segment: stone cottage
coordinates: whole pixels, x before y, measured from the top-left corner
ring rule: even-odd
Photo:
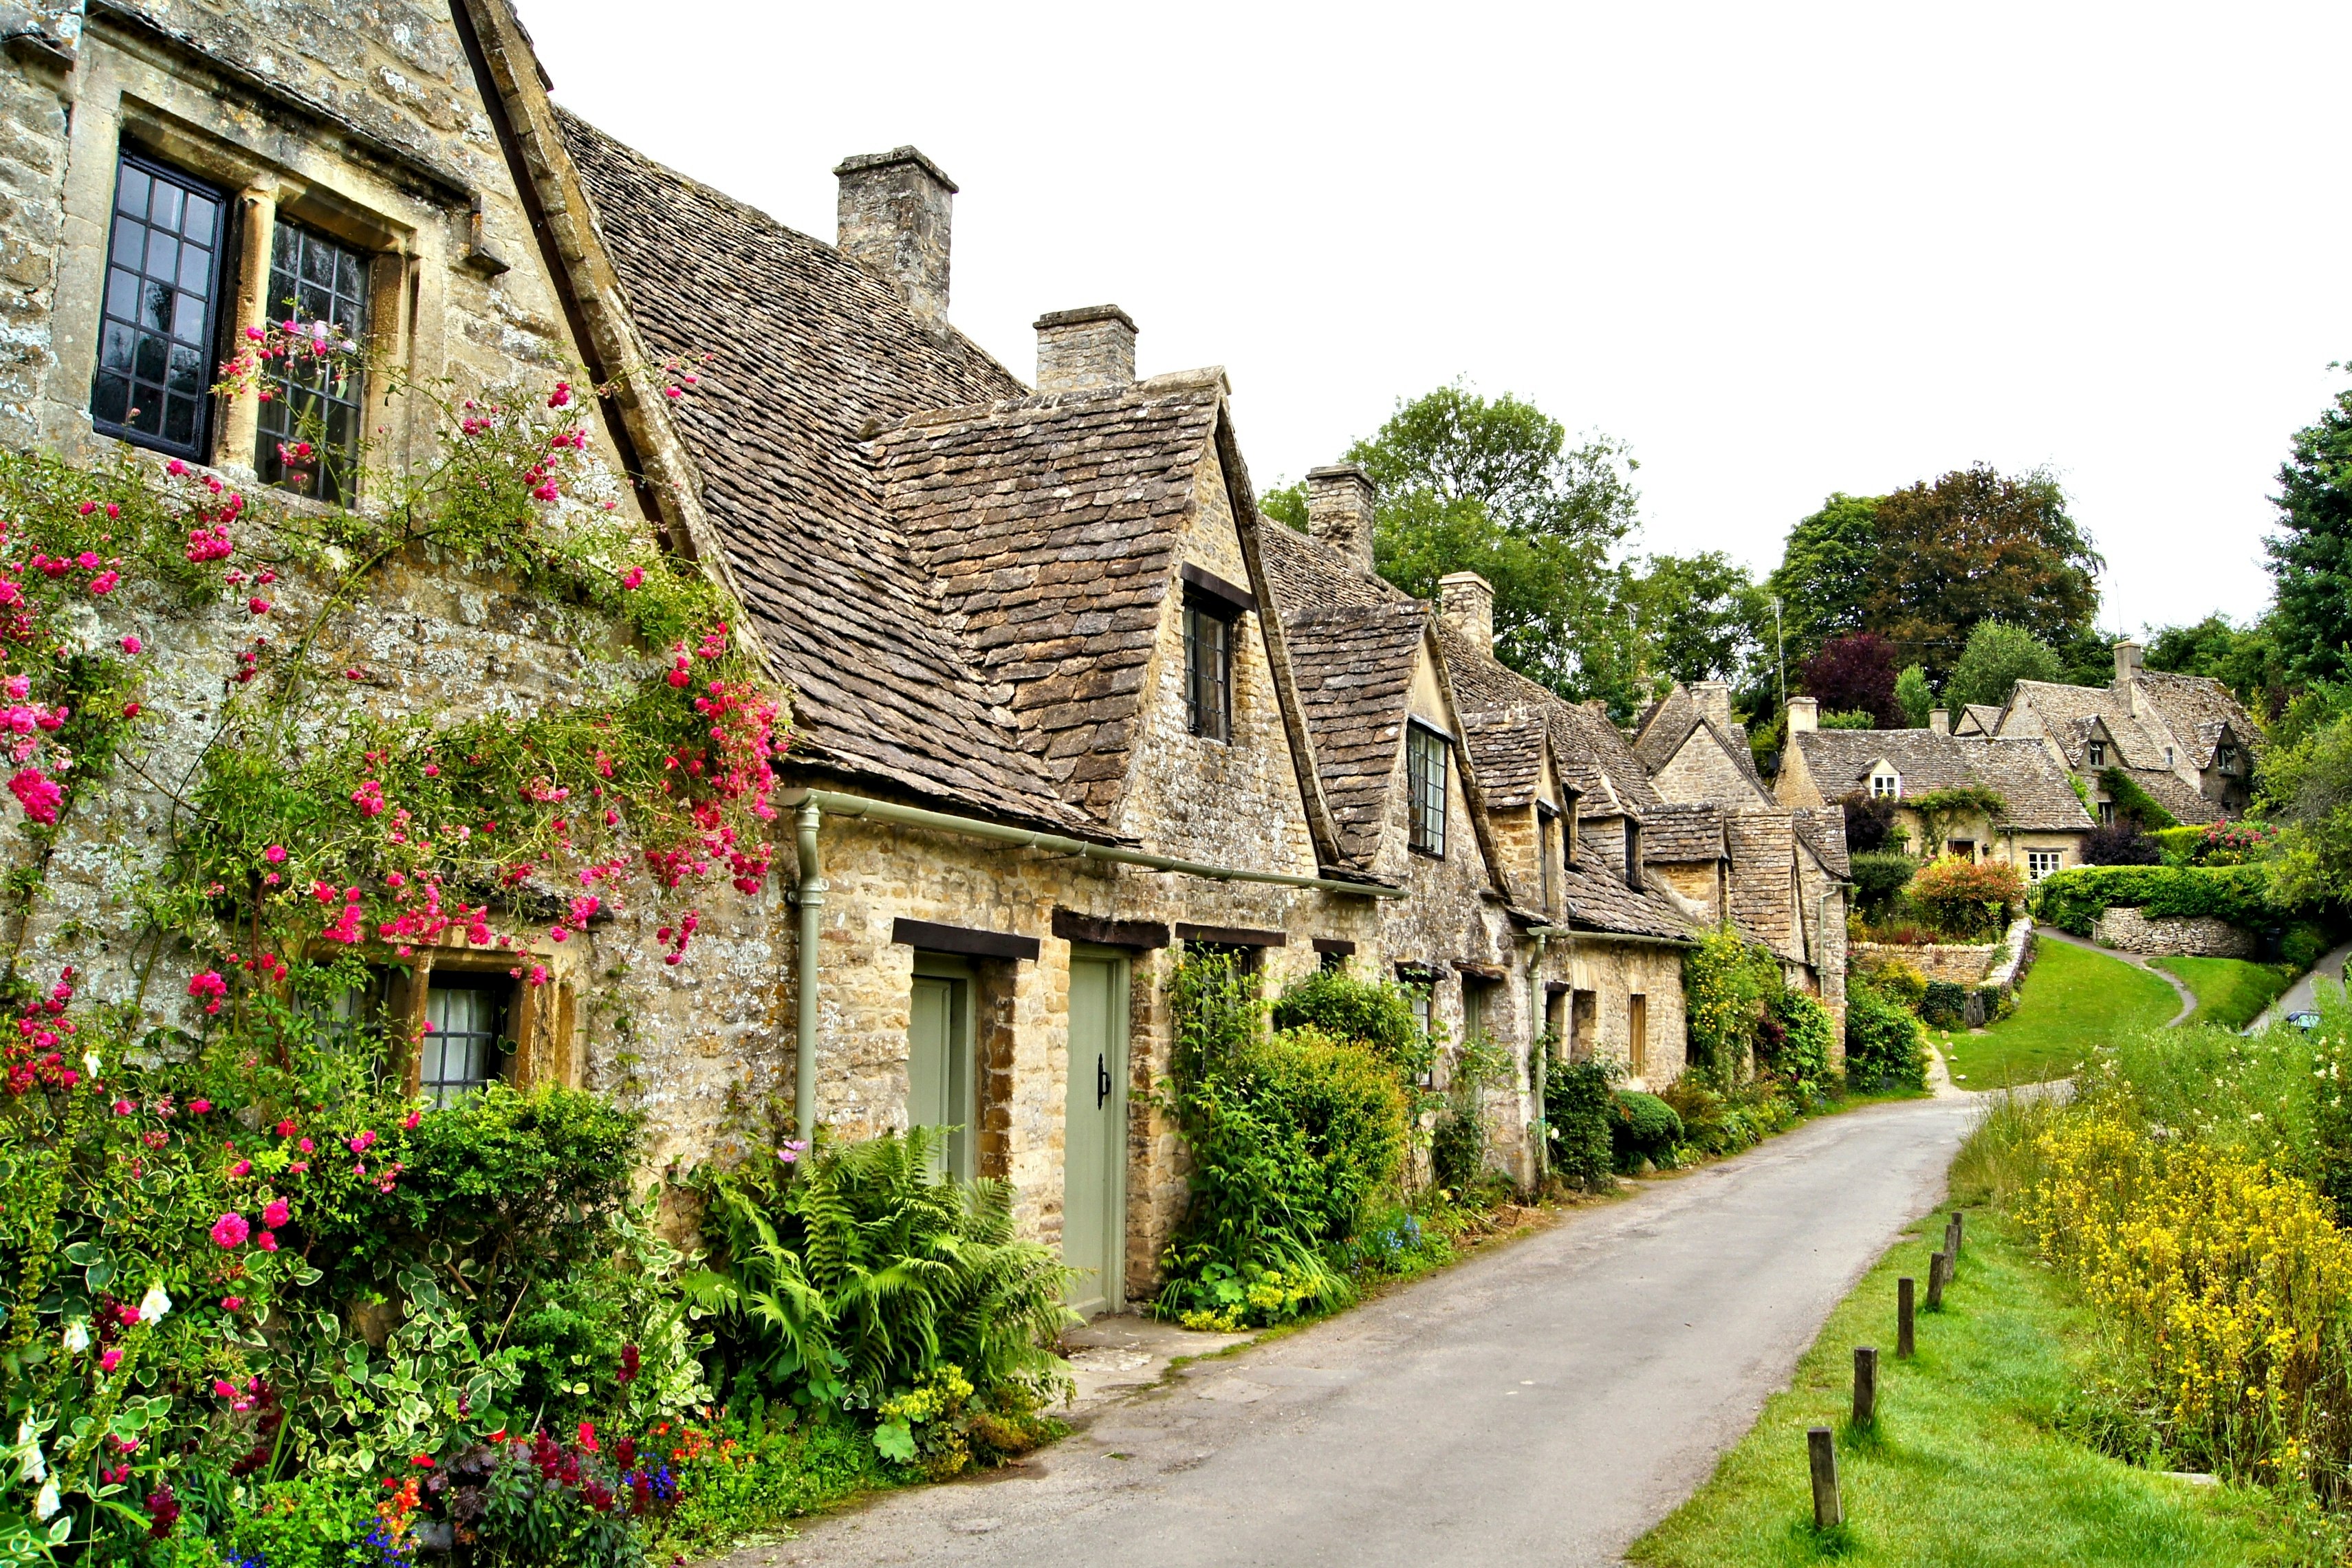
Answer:
[[[1817,703],[1811,698],[1791,698],[1788,712],[1789,738],[1776,787],[1780,801],[1791,808],[1817,812],[1855,797],[1891,803],[1912,853],[1927,858],[1943,855],[2011,864],[2031,882],[2063,868],[2081,864],[2082,841],[2095,825],[2065,773],[2037,741],[1954,735],[1943,726],[1890,731],[1823,731],[1817,728]],[[1987,788],[2003,803],[1996,816],[1974,809],[1940,813],[1931,825],[1919,808],[1920,799],[1946,790]]]
[[[2266,740],[2263,730],[2222,684],[2211,679],[2145,669],[2140,644],[2126,640],[2115,645],[2115,678],[2107,689],[2020,680],[2007,705],[1996,710],[1971,708],[1958,727],[1958,732],[2036,740],[2090,791],[2100,822],[2113,821],[2116,806],[2106,775],[2116,769],[2181,823],[2200,824],[2242,814],[2251,804],[2254,772]]]

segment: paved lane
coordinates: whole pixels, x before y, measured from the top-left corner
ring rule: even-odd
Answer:
[[[1604,1564],[1695,1489],[1790,1371],[1834,1304],[1904,1225],[1939,1197],[1948,1160],[1974,1114],[1972,1098],[1874,1106],[1815,1122],[1735,1160],[1642,1190],[1311,1330],[1186,1371],[1162,1388],[1095,1413],[1081,1432],[1000,1476],[894,1496],[858,1512],[809,1522],[801,1539],[737,1553],[728,1568],[783,1564],[1018,1564],[1024,1568],[1165,1568],[1237,1564],[1422,1568],[1451,1563]]]

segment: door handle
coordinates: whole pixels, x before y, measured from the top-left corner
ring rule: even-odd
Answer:
[[[1106,1103],[1112,1086],[1110,1076],[1108,1071],[1106,1055],[1098,1054],[1097,1087],[1097,1110],[1101,1110]]]

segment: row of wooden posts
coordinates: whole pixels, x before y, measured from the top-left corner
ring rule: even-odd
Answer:
[[[1844,1516],[1840,1491],[1835,1446],[1832,1427],[1816,1426],[1808,1434],[1815,1529],[1826,1531],[1843,1524]],[[1867,1346],[1855,1349],[1851,1426],[1856,1432],[1868,1430],[1876,1421],[1878,1351]],[[1956,1210],[1948,1218],[1943,1250],[1931,1254],[1926,1308],[1938,1312],[1962,1248],[1963,1214]],[[1897,1360],[1909,1360],[1915,1353],[1915,1280],[1908,1276],[1897,1279]]]

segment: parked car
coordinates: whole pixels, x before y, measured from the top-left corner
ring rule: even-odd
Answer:
[[[2287,1024],[2306,1031],[2315,1029],[2321,1022],[2321,1015],[2315,1011],[2305,1010],[2288,1014],[2284,1020]]]

